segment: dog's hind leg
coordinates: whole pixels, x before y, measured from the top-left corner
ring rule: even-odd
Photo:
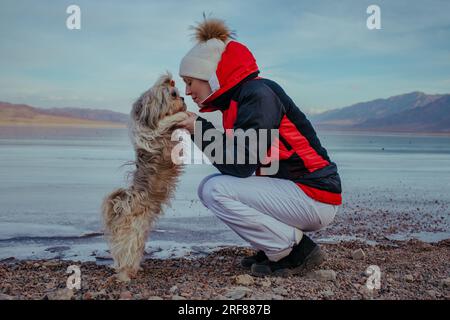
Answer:
[[[111,253],[114,258],[116,264],[115,268],[119,274],[119,279],[127,281],[131,277],[135,276],[138,271],[143,255],[145,247],[145,243],[151,226],[151,221],[143,214],[138,214],[123,220],[115,235],[110,239]]]
[[[148,222],[142,221],[136,213],[133,207],[132,195],[127,189],[118,189],[105,198],[103,202],[102,209],[105,231],[105,235],[109,244],[111,254],[114,261],[114,267],[119,273],[119,278],[126,281],[137,272],[144,248],[146,233],[149,228]]]

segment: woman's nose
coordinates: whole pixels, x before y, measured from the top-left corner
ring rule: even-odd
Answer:
[[[191,90],[187,87],[186,86],[185,94],[187,95],[191,95]]]

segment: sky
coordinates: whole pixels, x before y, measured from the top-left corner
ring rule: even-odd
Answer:
[[[202,20],[202,12],[224,20],[237,34],[237,40],[245,44],[255,55],[262,76],[278,82],[305,113],[316,113],[365,101],[416,91],[430,93],[450,93],[450,0],[413,1],[409,0],[368,1],[364,0],[322,1],[283,0],[171,1],[120,1],[110,0],[88,1],[0,0],[0,101],[23,103],[38,107],[76,107],[106,109],[128,113],[134,100],[154,83],[158,76],[167,71],[172,72],[178,88],[184,93],[184,85],[178,74],[179,61],[195,44],[189,27]],[[74,4],[81,8],[81,30],[70,30],[66,27],[67,7]],[[370,15],[366,11],[371,4],[379,5],[381,14],[381,29],[369,30],[365,21]],[[189,110],[196,111],[196,106],[188,97],[187,102]]]

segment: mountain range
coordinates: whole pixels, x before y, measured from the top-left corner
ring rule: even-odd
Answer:
[[[406,94],[394,96],[384,99],[378,99],[320,113],[309,117],[312,123],[319,129],[345,130],[364,131],[368,130],[372,131],[407,132],[425,132],[450,133],[450,94],[437,94],[431,95],[420,92],[412,92]]]
[[[321,130],[362,131],[397,132],[419,132],[450,133],[450,94],[428,94],[418,91],[382,99],[363,102],[313,115],[308,117],[317,129]],[[0,126],[72,126],[113,127],[124,127],[128,120],[129,115],[104,109],[72,108],[53,108],[47,109],[34,107],[22,104],[13,104],[5,102],[0,102]]]
[[[128,119],[128,115],[121,113],[107,110],[103,110],[83,108],[52,108],[50,109],[38,108],[22,104],[13,104],[5,102],[0,102],[0,126],[51,126],[74,127],[124,127]]]

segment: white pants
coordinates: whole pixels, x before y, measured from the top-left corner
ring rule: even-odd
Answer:
[[[203,204],[242,238],[258,250],[263,250],[271,261],[277,261],[286,256],[291,252],[293,246],[299,243],[303,235],[302,231],[315,231],[323,228],[332,222],[338,210],[338,206],[319,202],[309,197],[293,182],[289,180],[259,176],[253,176],[242,178],[219,174],[210,175],[203,179],[198,188],[198,195]]]

